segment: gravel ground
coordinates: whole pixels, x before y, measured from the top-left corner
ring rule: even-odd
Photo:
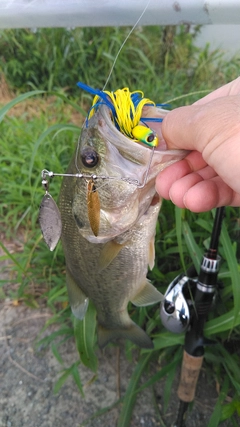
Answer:
[[[51,313],[47,308],[31,309],[23,304],[16,305],[9,299],[0,302],[0,427],[80,427],[84,426],[89,427],[115,427],[120,413],[120,404],[105,413],[84,423],[98,411],[115,403],[119,397],[124,395],[137,361],[129,362],[126,358],[123,346],[118,348],[111,346],[97,353],[99,364],[97,377],[93,382],[93,373],[82,365],[78,367],[84,391],[84,399],[70,376],[57,394],[52,393],[54,386],[61,373],[62,367],[53,355],[51,348],[39,349],[34,345],[47,319],[51,318]],[[131,422],[131,427],[168,427],[173,426],[178,408],[178,400],[176,391],[179,379],[177,374],[171,392],[171,398],[166,412],[163,411],[164,379],[155,385],[155,400],[151,389],[144,390],[138,396]],[[194,405],[187,419],[186,427],[207,427],[210,418],[217,399],[216,385],[203,368],[200,375]],[[68,367],[78,359],[78,355],[73,338],[61,346],[61,356],[64,361],[64,366]],[[43,334],[47,335],[58,329],[58,325],[51,325]],[[8,273],[6,270],[0,274],[2,280],[8,282]],[[225,422],[220,425],[226,427],[232,426],[231,422]],[[152,373],[156,372],[159,366],[151,366]],[[6,262],[0,261],[0,271]],[[145,374],[144,382],[150,377]],[[8,245],[9,250],[13,249]]]
[[[81,396],[73,381],[70,377],[56,396],[53,392],[54,384],[59,376],[61,366],[53,355],[51,349],[39,352],[35,349],[34,342],[45,322],[51,314],[47,309],[35,310],[30,309],[23,305],[14,306],[7,300],[0,304],[0,328],[1,332],[0,343],[0,379],[1,383],[0,406],[0,427],[66,427],[80,427],[82,423],[97,411],[114,403],[118,398],[118,371],[116,366],[117,354],[116,347],[109,347],[103,352],[99,352],[99,367],[97,379],[91,383],[93,373],[81,365],[79,369],[84,388],[85,398]],[[138,398],[133,417],[130,427],[144,427],[171,426],[175,419],[178,403],[176,392],[178,378],[176,378],[169,407],[166,413],[162,416],[162,423],[157,415],[151,390],[145,390]],[[206,426],[217,398],[215,383],[209,384],[203,369],[200,379],[194,407],[188,418],[187,426],[202,427]],[[103,426],[108,427],[116,426],[120,408],[117,406],[103,415],[88,422],[87,427]],[[135,364],[125,360],[124,350],[120,349],[120,389],[122,396],[126,388]],[[78,358],[74,341],[69,340],[62,348],[61,355],[67,367]],[[157,406],[159,411],[163,414],[162,403],[164,381],[156,385]],[[55,327],[51,327],[46,333],[52,332]],[[232,425],[223,422],[222,426]]]

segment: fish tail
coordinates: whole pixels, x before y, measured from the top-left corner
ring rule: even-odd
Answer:
[[[98,344],[100,348],[105,347],[110,341],[121,338],[128,339],[138,346],[142,348],[151,349],[153,348],[153,343],[149,336],[138,326],[132,321],[126,328],[117,328],[113,329],[107,328],[99,324],[98,327]]]

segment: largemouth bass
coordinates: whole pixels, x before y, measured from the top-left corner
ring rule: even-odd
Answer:
[[[68,168],[67,174],[76,175],[64,177],[60,193],[59,206],[62,222],[62,243],[66,261],[66,281],[72,311],[77,318],[83,319],[90,298],[96,307],[98,323],[98,342],[100,347],[104,347],[111,340],[124,337],[143,348],[152,348],[153,344],[147,334],[130,319],[127,309],[129,301],[138,306],[148,305],[161,301],[163,297],[147,278],[148,267],[153,268],[155,255],[154,244],[155,232],[161,201],[155,190],[155,179],[157,174],[167,166],[185,156],[185,151],[166,151],[165,145],[158,134],[160,141],[152,156],[152,147],[135,142],[119,131],[113,122],[111,110],[104,104],[100,104],[89,120],[84,123],[77,149]],[[144,106],[143,117],[163,117],[167,112],[152,106]],[[85,177],[76,176],[80,171]]]

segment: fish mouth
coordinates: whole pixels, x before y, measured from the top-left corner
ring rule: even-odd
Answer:
[[[86,181],[76,180],[79,189],[74,197],[73,208],[78,228],[82,236],[92,243],[104,243],[125,233],[145,214],[150,206],[157,207],[160,201],[155,189],[155,178],[159,172],[172,163],[186,156],[186,151],[181,150],[167,150],[165,142],[161,135],[161,124],[157,123],[157,131],[160,142],[156,149],[138,142],[119,131],[113,122],[109,108],[103,103],[85,125],[79,140],[79,170],[85,174],[89,174],[88,178],[84,177]],[[96,153],[99,160],[95,166],[95,157],[90,156],[88,160],[94,163],[94,167],[88,169],[81,156],[86,148],[91,148]],[[143,118],[149,114],[162,117],[168,113],[152,106],[152,113],[149,107],[143,114]],[[76,157],[72,163],[74,171],[76,167]],[[83,196],[86,202],[83,207],[82,202]],[[156,126],[154,120],[150,125]]]
[[[95,114],[98,121],[98,129],[103,138],[107,139],[108,143],[115,147],[123,157],[129,160],[134,163],[146,167],[149,162],[150,155],[152,150],[152,148],[139,141],[137,141],[118,130],[111,118],[111,113],[108,108],[103,104]],[[166,144],[162,137],[161,131],[159,125],[156,132],[159,138],[159,146],[157,151],[166,150]],[[146,117],[147,119],[149,112],[150,108],[154,109],[155,118],[159,114],[158,109],[153,107],[148,107],[143,114],[142,118]]]
[[[157,206],[155,205],[159,204],[160,200],[160,196],[156,193],[155,193],[152,199],[150,206]]]
[[[99,140],[101,142],[96,146],[100,158],[106,159],[95,169],[93,168],[92,173],[98,178],[104,175],[106,179],[113,179],[123,181],[135,186],[140,189],[156,178],[157,174],[168,165],[186,156],[186,150],[168,150],[166,143],[163,138],[161,130],[162,123],[160,122],[168,113],[168,111],[154,106],[145,106],[142,111],[142,120],[146,119],[150,129],[154,130],[158,137],[158,145],[154,147],[149,146],[126,135],[117,128],[113,120],[110,109],[106,105],[102,104],[86,124],[83,129],[84,135],[82,139],[83,147],[90,143],[94,147],[95,141]]]
[[[117,129],[112,120],[110,110],[103,104],[95,115],[99,113],[98,118],[99,131],[103,137],[107,137],[108,141],[120,151],[123,155],[125,157],[129,158],[132,162],[141,164],[146,166],[149,160],[150,154],[153,148],[131,138],[127,136]],[[186,156],[186,150],[168,150],[167,145],[163,137],[161,129],[163,120],[170,111],[154,106],[145,106],[143,108],[140,122],[146,118],[148,119],[147,126],[157,134],[158,140],[158,145],[154,149],[155,153],[160,153],[165,154],[167,152],[175,157],[178,156],[182,158]],[[160,119],[161,121],[156,121],[153,119]],[[153,121],[150,120],[152,117]]]

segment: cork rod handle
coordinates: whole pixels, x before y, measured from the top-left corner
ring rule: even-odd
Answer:
[[[184,350],[180,381],[177,393],[180,400],[184,402],[191,402],[194,400],[196,387],[203,360],[203,356],[197,357],[191,356]]]

